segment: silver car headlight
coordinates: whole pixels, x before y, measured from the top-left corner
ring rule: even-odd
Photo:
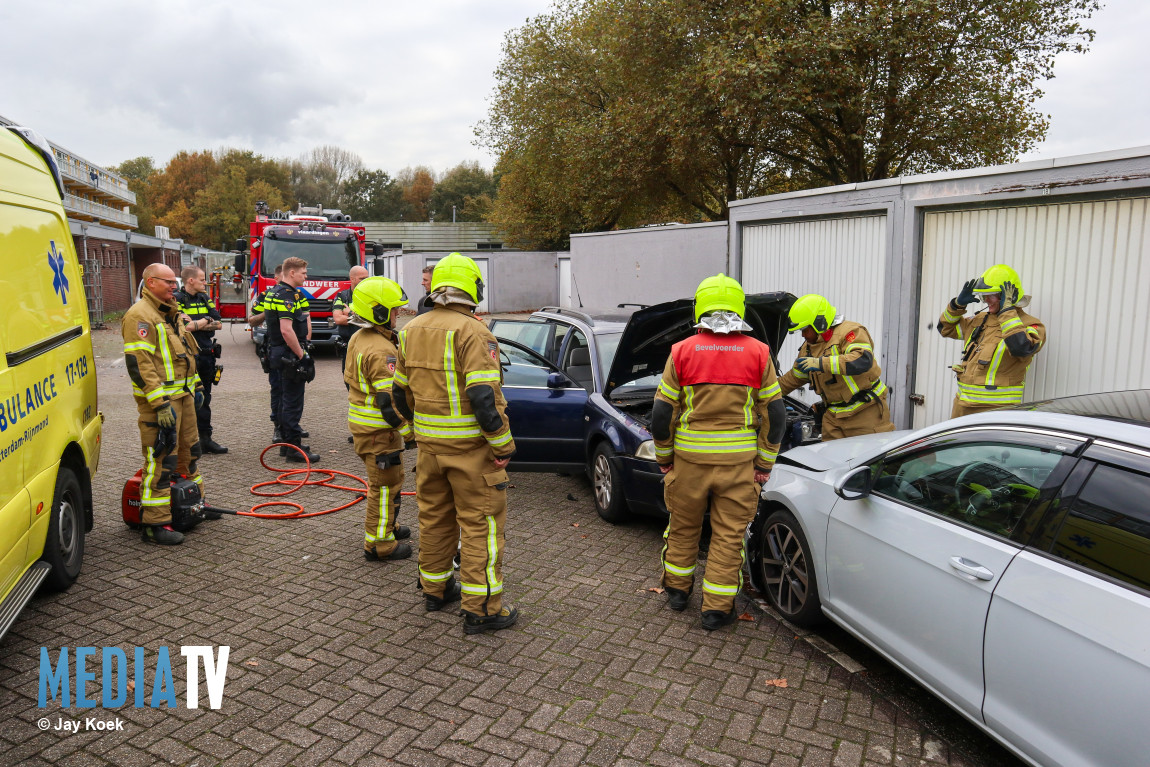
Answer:
[[[803,419],[800,423],[800,427],[803,444],[804,443],[812,439],[814,430],[814,426],[813,421]]]
[[[642,442],[635,453],[635,457],[639,459],[654,462],[656,461],[655,445],[653,440],[649,440]]]

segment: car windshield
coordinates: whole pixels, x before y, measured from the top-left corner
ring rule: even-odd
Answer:
[[[611,368],[612,363],[618,349],[622,333],[603,333],[595,336],[598,346],[602,367],[603,374],[607,375]],[[624,385],[612,390],[612,396],[649,389],[657,388],[663,371],[661,369],[656,373],[628,382]]]
[[[272,277],[275,267],[289,257],[303,258],[307,262],[308,280],[346,280],[350,268],[359,264],[359,249],[354,239],[334,239],[322,242],[303,240],[274,239],[267,236],[264,241],[261,265],[261,273],[266,277]]]

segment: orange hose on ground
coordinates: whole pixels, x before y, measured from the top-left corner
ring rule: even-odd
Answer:
[[[255,484],[249,489],[252,494],[263,497],[281,497],[290,495],[306,485],[353,492],[357,496],[343,505],[314,512],[306,512],[301,504],[291,501],[270,501],[254,505],[249,511],[236,511],[235,515],[265,519],[299,519],[324,515],[345,509],[365,499],[368,488],[367,481],[355,474],[331,469],[313,470],[308,456],[300,447],[283,443],[274,443],[260,453],[260,463],[267,470],[279,473],[276,479]],[[267,451],[279,447],[287,447],[295,450],[303,456],[306,467],[298,469],[281,469],[268,465],[265,459]],[[333,484],[336,476],[345,477],[359,483],[363,487],[351,487]],[[260,513],[260,509],[278,506],[294,507],[294,511],[279,513]],[[282,485],[291,488],[281,492],[266,492],[259,488]],[[324,479],[311,479],[313,473],[325,475]],[[290,479],[297,474],[304,474],[303,480]],[[405,491],[402,495],[415,496],[415,492]]]

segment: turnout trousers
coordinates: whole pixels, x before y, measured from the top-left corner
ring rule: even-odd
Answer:
[[[730,612],[742,584],[742,569],[745,558],[743,536],[756,511],[757,487],[754,482],[753,459],[746,459],[731,465],[698,464],[683,460],[676,454],[672,470],[664,478],[665,501],[671,518],[664,534],[662,586],[689,592],[694,584],[700,534],[704,516],[710,506],[712,535],[703,581],[702,611]]]
[[[950,417],[955,418],[966,415],[983,412],[1000,408],[1006,406],[1010,403],[980,404],[976,404],[962,401],[956,396],[954,400]]]
[[[398,545],[395,536],[398,519],[404,475],[401,452],[391,454],[393,463],[382,469],[377,462],[377,453],[373,449],[374,435],[356,435],[354,448],[364,463],[367,472],[368,490],[366,506],[364,547],[366,551],[373,551],[378,557],[384,557],[392,553]]]
[[[146,525],[163,525],[172,522],[170,510],[170,481],[173,473],[187,477],[196,482],[203,498],[203,483],[196,464],[201,454],[193,396],[187,395],[171,400],[171,405],[176,414],[177,446],[167,453],[157,456],[154,447],[159,428],[154,412],[142,413],[137,417],[144,462],[141,489],[141,524]]]
[[[849,417],[841,418],[828,409],[823,414],[821,440],[826,441],[848,437],[893,431],[896,429],[890,419],[890,413],[887,404],[887,396],[884,392],[879,398]]]
[[[462,610],[479,616],[498,615],[502,608],[502,569],[505,538],[507,472],[493,466],[494,454],[489,446],[459,454],[433,454],[420,447],[417,461],[417,497],[419,509],[419,574],[424,594],[441,597],[453,572],[453,559],[460,541],[460,579]]]

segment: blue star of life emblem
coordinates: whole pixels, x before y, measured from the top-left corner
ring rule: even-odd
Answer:
[[[58,252],[54,241],[50,241],[50,250],[48,256],[48,260],[53,272],[53,287],[55,292],[59,294],[62,301],[66,306],[67,303],[67,292],[69,288],[69,282],[64,271],[64,261],[62,253]]]

